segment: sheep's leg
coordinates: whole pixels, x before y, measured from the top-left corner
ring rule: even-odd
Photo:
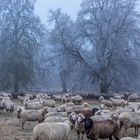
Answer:
[[[24,129],[24,125],[25,121],[23,121],[22,124],[22,129]]]
[[[114,136],[116,140],[120,140],[119,137],[115,136]]]
[[[109,140],[112,140],[112,136],[113,135],[109,136]]]
[[[77,140],[81,139],[80,138],[80,134],[78,130],[77,132]]]
[[[135,135],[138,136],[138,127],[136,125],[135,130]]]
[[[84,132],[83,130],[81,140],[83,140]]]

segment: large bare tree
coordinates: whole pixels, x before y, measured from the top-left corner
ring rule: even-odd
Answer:
[[[99,88],[101,93],[106,93],[110,90],[121,90],[125,89],[125,85],[132,85],[132,80],[134,85],[135,79],[139,74],[139,57],[137,54],[139,43],[139,39],[138,39],[140,31],[138,24],[139,22],[138,15],[135,9],[136,7],[136,1],[132,0],[96,0],[83,0],[79,14],[75,22],[70,19],[70,17],[65,14],[63,14],[61,10],[51,11],[50,22],[54,25],[50,32],[50,39],[56,46],[57,52],[64,54],[69,55],[81,64],[86,71],[90,78],[92,78],[92,82],[98,82]]]

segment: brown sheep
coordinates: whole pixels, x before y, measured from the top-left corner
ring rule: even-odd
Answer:
[[[91,140],[98,140],[98,138],[109,138],[109,140],[112,140],[112,136],[114,136],[116,140],[119,140],[120,127],[117,121],[111,120],[95,121],[94,121],[90,118],[86,118],[81,122],[84,122],[84,127],[87,138]]]

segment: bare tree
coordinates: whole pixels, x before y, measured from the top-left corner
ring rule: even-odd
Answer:
[[[1,17],[3,20],[1,27],[1,39],[0,37],[1,42],[0,47],[3,60],[1,64],[1,71],[3,75],[0,79],[3,83],[2,88],[6,88],[7,89],[13,87],[14,91],[14,92],[18,92],[20,88],[27,85],[27,83],[31,82],[35,69],[35,62],[37,59],[37,51],[41,44],[41,38],[43,34],[43,27],[40,22],[40,21],[34,14],[34,0],[5,0],[1,6]]]
[[[116,88],[120,86],[121,91],[125,87],[121,85],[127,84],[127,86],[138,76],[139,66],[139,58],[136,54],[138,49],[139,42],[138,38],[140,31],[138,24],[138,15],[135,10],[136,1],[130,0],[126,1],[118,0],[83,0],[79,14],[76,22],[73,22],[70,17],[62,13],[61,10],[51,11],[50,21],[54,25],[50,32],[50,36],[51,42],[57,44],[57,50],[63,54],[69,55],[77,61],[82,64],[83,68],[86,69],[86,73],[89,74],[89,77],[92,77],[92,82],[98,82],[100,89],[100,93],[107,93],[110,89],[114,90]]]

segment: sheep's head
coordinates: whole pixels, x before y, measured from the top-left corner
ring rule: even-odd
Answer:
[[[103,98],[105,97],[101,96],[99,97],[99,101],[101,101],[105,99]]]
[[[44,119],[45,117],[45,116],[48,112],[48,108],[43,108],[42,111],[42,115]]]
[[[78,115],[74,112],[73,112],[68,116],[70,121],[74,126],[77,116]]]
[[[101,109],[97,108],[93,108],[92,110],[94,116],[95,114],[95,113],[99,111]]]
[[[85,118],[85,116],[81,113],[77,115],[76,118],[77,123],[81,123]]]
[[[94,123],[92,119],[90,118],[86,118],[81,122],[84,122],[85,133],[88,134],[89,134],[90,131],[93,127]]]
[[[116,121],[120,120],[119,119],[119,115],[116,113],[112,113],[111,116],[111,118],[115,120]]]

